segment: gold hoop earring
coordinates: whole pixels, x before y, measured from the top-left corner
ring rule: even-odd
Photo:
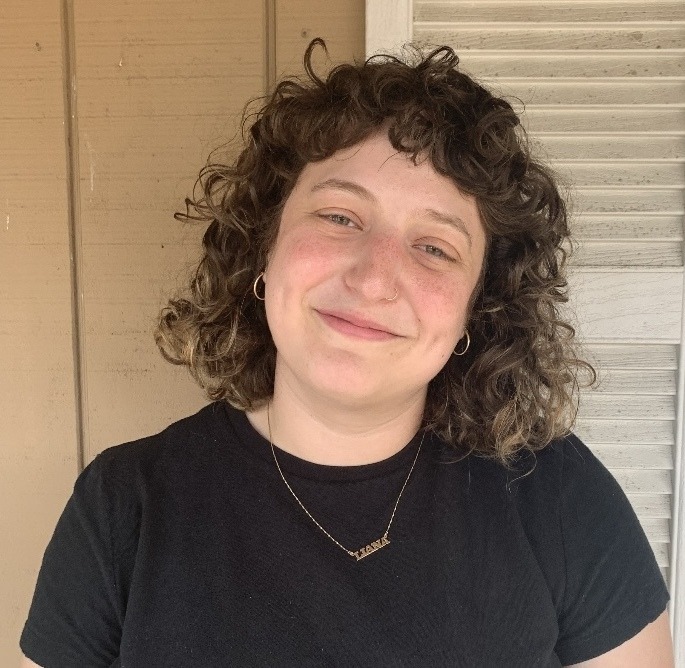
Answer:
[[[465,347],[463,351],[458,353],[456,351],[456,347],[455,349],[452,354],[452,355],[457,356],[463,356],[468,350],[470,346],[470,336],[467,329],[466,331],[465,329],[464,335],[466,339],[466,343]]]
[[[395,288],[395,293],[393,297],[391,298],[382,298],[386,301],[393,301],[397,299],[399,293],[397,288]]]
[[[266,297],[260,297],[257,291],[257,288],[259,280],[263,278],[265,272],[261,272],[257,277],[254,282],[253,285],[253,292],[256,299],[260,301],[264,301]]]

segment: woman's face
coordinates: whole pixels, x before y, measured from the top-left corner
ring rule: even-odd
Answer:
[[[369,406],[424,397],[427,385],[446,363],[466,326],[468,302],[478,281],[485,250],[485,234],[473,197],[463,195],[449,179],[438,174],[427,159],[418,165],[393,149],[385,134],[378,134],[325,160],[306,165],[284,207],[277,237],[264,275],[267,320],[277,349],[276,381],[301,394],[313,393],[317,400],[327,397],[351,406]]]

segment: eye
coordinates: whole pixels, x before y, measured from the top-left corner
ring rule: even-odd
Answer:
[[[332,222],[337,225],[345,227],[357,227],[357,224],[350,218],[342,214],[338,213],[332,213],[328,214],[321,214],[321,217],[326,219]]]
[[[455,259],[446,253],[439,247],[432,244],[423,244],[416,247],[423,249],[424,252],[438,259],[443,259],[451,262],[455,262]]]

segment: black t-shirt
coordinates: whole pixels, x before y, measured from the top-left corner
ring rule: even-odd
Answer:
[[[116,666],[126,668],[244,666],[379,666],[552,667],[583,661],[606,652],[636,634],[664,610],[669,597],[647,540],[621,488],[591,452],[574,436],[554,442],[536,455],[522,455],[513,471],[472,455],[454,463],[454,451],[427,435],[390,529],[390,544],[358,562],[334,544],[299,507],[277,471],[268,442],[253,429],[244,414],[215,402],[157,435],[106,450],[81,474],[46,552],[20,646],[26,655],[45,668]],[[418,435],[404,449],[382,462],[354,467],[319,466],[276,449],[285,477],[308,510],[344,547],[355,550],[381,537],[420,443]]]

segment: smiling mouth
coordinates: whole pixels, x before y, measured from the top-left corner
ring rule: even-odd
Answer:
[[[400,336],[385,329],[379,324],[351,315],[339,313],[322,311],[317,310],[316,312],[324,323],[329,327],[337,332],[350,337],[365,340],[386,341],[395,339]]]

